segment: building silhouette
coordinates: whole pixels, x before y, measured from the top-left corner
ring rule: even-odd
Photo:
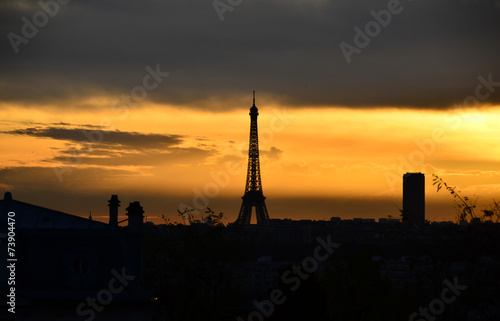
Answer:
[[[425,176],[421,173],[407,173],[403,175],[403,221],[411,225],[423,225],[425,221]]]
[[[143,211],[139,202],[134,202],[127,208],[128,226],[118,226],[118,207],[120,202],[116,195],[112,195],[109,208],[110,224],[97,221],[19,201],[13,198],[11,192],[6,192],[4,198],[0,200],[0,247],[1,251],[0,258],[3,262],[7,262],[7,234],[2,232],[7,231],[9,219],[15,218],[15,259],[20,258],[16,263],[16,296],[19,308],[19,317],[24,320],[33,320],[24,315],[37,312],[47,317],[42,320],[54,320],[64,316],[64,320],[83,320],[82,315],[91,314],[92,307],[83,304],[78,312],[75,308],[86,302],[86,298],[96,296],[102,289],[106,289],[116,275],[127,275],[126,284],[112,284],[121,291],[112,292],[112,299],[116,306],[134,316],[136,307],[147,304],[152,294],[144,289],[143,270]],[[9,271],[5,268],[0,273],[2,279],[7,280]],[[99,316],[98,320],[112,320],[103,315]],[[6,283],[0,287],[1,292],[6,293]],[[117,310],[106,308],[111,313]],[[44,308],[48,306],[57,308]]]
[[[241,208],[236,222],[242,224],[250,224],[251,221],[252,209],[255,208],[257,223],[269,219],[269,217],[265,202],[265,198],[263,194],[262,188],[259,157],[258,134],[257,118],[259,114],[258,109],[255,105],[255,90],[253,93],[253,103],[249,114],[251,119],[249,148],[248,161],[247,176],[245,188],[245,192],[242,198],[243,199]]]

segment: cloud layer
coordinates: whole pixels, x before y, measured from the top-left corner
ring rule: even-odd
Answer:
[[[46,138],[56,141],[62,141],[63,145],[54,144],[49,151],[44,151],[45,157],[29,165],[19,160],[15,166],[5,167],[0,170],[0,180],[12,186],[32,189],[31,183],[40,184],[47,184],[57,189],[62,187],[59,183],[70,184],[73,189],[75,182],[82,186],[96,179],[103,179],[114,180],[120,177],[134,175],[148,175],[157,170],[157,166],[168,164],[195,164],[217,153],[209,146],[201,144],[197,146],[185,146],[186,139],[193,140],[189,137],[165,134],[153,134],[106,130],[89,125],[77,125],[64,123],[41,125],[15,129],[0,132],[7,138],[12,135],[36,138]],[[63,182],[68,177],[72,179],[68,182]]]
[[[39,27],[36,35],[30,38],[23,36],[23,16],[29,21],[42,9],[36,2],[7,0],[3,2],[0,17],[3,39],[0,43],[0,95],[4,101],[25,104],[45,103],[70,108],[88,97],[107,95],[117,97],[122,94],[129,95],[135,86],[141,85],[146,66],[160,65],[160,70],[172,73],[157,89],[148,92],[147,99],[160,103],[217,110],[240,107],[234,104],[254,89],[271,101],[292,106],[403,106],[423,108],[446,108],[463,102],[464,98],[474,93],[478,76],[492,74],[495,80],[500,80],[499,54],[500,8],[498,1],[464,1],[458,0],[400,1],[400,13],[391,15],[391,20],[359,53],[353,54],[348,64],[338,44],[344,42],[354,46],[355,27],[362,29],[375,17],[369,12],[387,9],[389,1],[284,1],[244,1],[233,10],[224,12],[222,23],[211,1],[132,1],[128,0],[74,1],[60,5],[56,14]],[[28,41],[18,44],[19,53],[15,53],[8,36],[12,32]],[[500,103],[500,95],[492,95],[487,102]]]
[[[87,143],[100,144],[120,149],[127,149],[131,148],[141,150],[150,148],[157,149],[177,145],[182,142],[181,136],[177,135],[147,134],[135,132],[127,132],[103,130],[92,127],[88,128],[88,126],[77,128],[56,127],[50,126],[44,128],[40,126],[1,132],[2,134],[21,135],[25,135],[35,137],[52,138],[52,139],[69,141],[75,143],[85,144]]]

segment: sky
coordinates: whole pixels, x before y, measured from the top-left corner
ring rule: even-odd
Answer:
[[[406,172],[423,172],[426,176],[426,217],[431,220],[454,220],[456,215],[452,196],[434,188],[432,174],[436,174],[470,198],[477,199],[478,210],[487,209],[494,199],[500,200],[500,148],[497,141],[500,131],[500,1],[489,0],[377,1],[277,0],[155,1],[7,0],[0,2],[0,144],[0,192],[11,191],[14,199],[82,216],[107,221],[109,196],[119,194],[122,219],[130,202],[140,201],[150,222],[162,223],[162,215],[178,222],[177,209],[208,207],[224,214],[227,223],[237,219],[245,184],[252,92],[256,90],[256,104],[259,109],[259,137],[263,189],[270,218],[315,219],[399,216],[402,194],[402,175]]]

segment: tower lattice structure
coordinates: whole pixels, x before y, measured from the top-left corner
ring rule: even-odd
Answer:
[[[257,223],[264,220],[269,219],[267,208],[265,202],[266,197],[263,196],[261,177],[259,156],[258,133],[257,118],[259,114],[258,109],[255,105],[255,90],[253,93],[253,103],[249,114],[251,119],[250,130],[250,136],[248,160],[247,175],[245,188],[245,192],[241,199],[243,199],[237,222],[243,224],[250,224],[252,212],[252,208],[255,208]]]

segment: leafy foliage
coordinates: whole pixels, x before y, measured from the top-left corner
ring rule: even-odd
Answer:
[[[454,198],[456,203],[457,211],[457,217],[459,221],[471,221],[475,218],[478,218],[475,212],[477,200],[477,197],[470,199],[469,197],[461,195],[461,191],[456,189],[456,186],[451,187],[440,177],[432,173],[433,177],[433,185],[437,185],[437,193],[442,189],[447,190]],[[500,203],[494,200],[492,205],[490,205],[490,209],[482,210],[483,216],[479,218],[483,221],[488,219],[492,221],[495,216],[496,218],[496,222],[498,222],[500,218]]]
[[[473,200],[472,200],[466,196],[462,197],[460,190],[456,190],[456,186],[451,187],[440,177],[432,173],[433,179],[433,185],[437,185],[437,193],[443,188],[449,192],[454,198],[456,203],[458,220],[461,221],[467,221],[468,219],[472,221],[472,219],[476,218],[475,212],[477,197]]]
[[[215,213],[211,208],[207,207],[204,212],[205,216],[198,217],[199,214],[195,211],[199,211],[193,208],[190,209],[186,207],[183,211],[179,210],[177,211],[180,218],[182,218],[184,225],[206,224],[212,227],[223,227],[226,225],[223,223],[224,215],[221,211],[219,214],[215,214]],[[167,225],[176,225],[170,221],[170,218],[165,217],[165,215],[161,215],[163,219]]]
[[[493,220],[495,217],[495,222],[499,222],[500,218],[500,203],[494,200],[493,199],[493,204],[490,205],[490,209],[486,210],[482,210],[483,214],[483,220],[490,219],[488,220]]]

